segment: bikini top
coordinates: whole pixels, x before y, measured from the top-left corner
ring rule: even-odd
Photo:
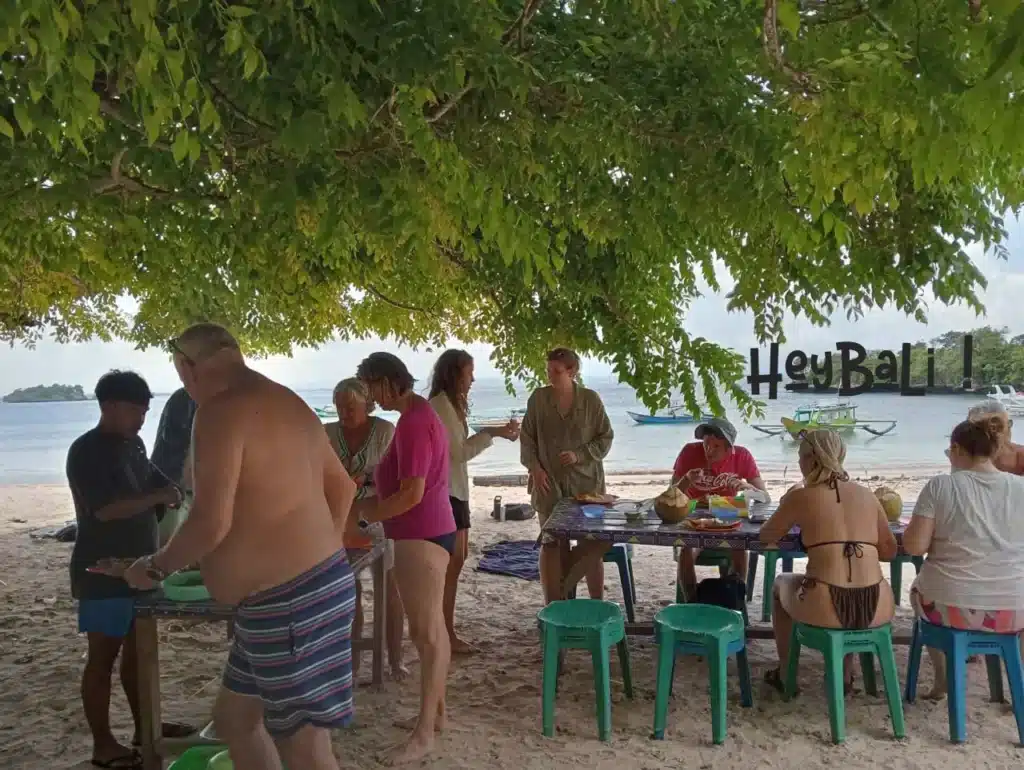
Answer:
[[[848,562],[848,581],[852,582],[852,572],[853,558],[862,558],[864,554],[863,546],[871,546],[877,550],[877,542],[846,540],[826,541],[805,545],[801,533],[797,537],[799,550],[805,553],[814,548],[827,545],[838,544],[843,546],[842,553]],[[840,503],[840,498],[837,480],[831,477],[827,485],[836,492],[836,500]]]

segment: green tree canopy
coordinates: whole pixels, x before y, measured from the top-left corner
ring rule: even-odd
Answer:
[[[1021,204],[1023,11],[1012,0],[686,0],[350,0],[235,0],[11,0],[0,8],[0,185],[0,334],[23,341],[52,328],[59,338],[122,336],[153,345],[194,319],[216,319],[235,329],[251,350],[270,351],[375,333],[422,345],[451,337],[494,344],[496,364],[511,376],[538,370],[544,349],[559,342],[607,361],[652,407],[699,382],[713,403],[744,375],[741,357],[685,330],[685,313],[702,276],[716,290],[715,259],[735,279],[729,306],[753,311],[758,337],[780,339],[786,312],[824,323],[831,312],[892,305],[921,318],[925,286],[943,302],[976,301],[983,280],[964,252],[969,243],[997,244],[1005,234],[998,214]],[[127,318],[116,303],[125,294],[138,299],[138,312]]]

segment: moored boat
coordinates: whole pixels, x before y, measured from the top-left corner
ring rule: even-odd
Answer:
[[[627,415],[638,424],[668,424],[691,423],[700,422],[711,418],[713,415],[709,413],[704,413],[696,418],[688,412],[680,410],[669,410],[669,412],[662,414],[645,414],[627,411]]]
[[[803,432],[809,430],[826,429],[844,432],[852,432],[862,430],[875,436],[882,436],[892,431],[897,423],[893,420],[858,420],[856,414],[857,406],[848,401],[841,401],[836,403],[808,405],[799,407],[791,418],[782,417],[779,425],[751,424],[752,428],[768,435],[787,435],[797,440]]]
[[[469,423],[469,428],[476,432],[480,432],[483,428],[494,427],[503,427],[511,420],[515,420],[521,423],[526,413],[526,408],[518,408],[510,410],[508,417],[476,419]]]

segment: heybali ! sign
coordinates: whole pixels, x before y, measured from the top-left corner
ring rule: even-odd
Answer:
[[[787,356],[784,363],[785,376],[790,380],[786,387],[794,392],[832,390],[835,374],[839,376],[838,395],[852,396],[878,389],[893,390],[897,385],[902,396],[924,396],[927,388],[934,387],[934,348],[927,348],[927,385],[915,386],[910,383],[912,343],[902,343],[900,363],[892,350],[883,350],[877,353],[879,364],[872,369],[864,364],[868,356],[868,350],[859,343],[844,341],[836,343],[839,361],[837,373],[832,352],[825,352],[821,358],[816,354],[809,356],[801,350],[793,350]],[[771,343],[769,350],[769,371],[765,375],[760,372],[760,349],[750,348],[750,373],[747,379],[752,395],[761,396],[761,385],[768,384],[768,399],[778,398],[778,384],[784,379],[779,369],[779,343]],[[965,334],[963,346],[963,387],[968,390],[971,386],[973,346],[973,337]],[[861,381],[856,387],[852,383],[853,373],[860,375]]]

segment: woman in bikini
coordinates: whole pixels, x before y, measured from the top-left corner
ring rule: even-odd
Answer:
[[[421,665],[421,696],[419,716],[406,744],[391,757],[394,765],[418,761],[433,749],[436,731],[443,727],[445,712],[445,693],[451,648],[442,607],[448,563],[456,545],[456,525],[449,496],[449,446],[444,425],[426,399],[413,392],[415,381],[401,360],[391,354],[379,352],[361,361],[356,374],[366,386],[371,400],[399,414],[394,437],[376,469],[377,505],[364,515],[367,522],[382,522],[387,537],[394,541],[395,555],[394,573],[409,625],[409,634],[417,650]]]
[[[357,485],[357,495],[347,524],[348,530],[343,538],[346,548],[366,548],[372,546],[372,539],[359,528],[358,524],[364,513],[376,505],[376,489],[373,478],[373,472],[391,443],[395,427],[385,419],[371,415],[376,405],[369,399],[365,385],[357,378],[348,378],[338,383],[334,390],[333,399],[340,420],[324,425],[331,444],[346,470]],[[402,661],[402,646],[404,627],[404,615],[393,570],[387,569],[387,599],[386,642],[392,678],[403,679],[408,673]],[[353,640],[362,639],[363,620],[361,581],[356,577],[356,604],[352,632]],[[360,658],[359,653],[353,653],[353,672],[358,673]],[[393,554],[389,551],[384,558],[393,564]]]
[[[782,499],[776,512],[762,528],[760,539],[767,544],[775,544],[796,526],[800,529],[801,549],[809,555],[805,574],[783,574],[775,580],[773,594],[773,628],[781,667],[766,673],[766,681],[780,690],[785,678],[793,622],[828,628],[859,629],[879,626],[891,621],[895,609],[892,591],[883,577],[880,562],[890,560],[896,555],[898,548],[881,505],[871,490],[850,480],[843,467],[846,451],[843,439],[834,431],[816,430],[804,433],[799,450],[799,460],[805,486],[790,490]],[[848,691],[853,685],[852,658],[847,658],[843,678]]]

